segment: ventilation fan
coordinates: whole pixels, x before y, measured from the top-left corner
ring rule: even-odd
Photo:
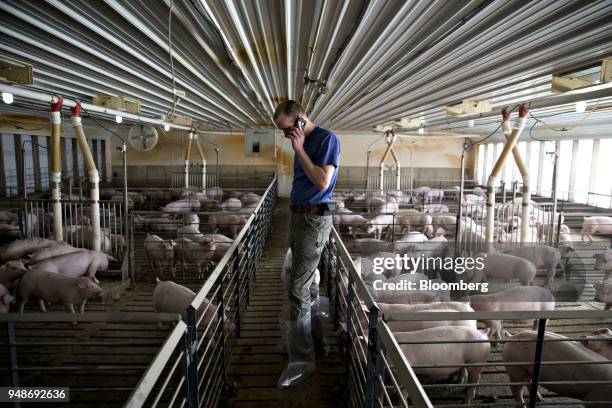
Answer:
[[[134,125],[130,130],[128,134],[128,139],[131,146],[135,149],[141,151],[149,151],[153,149],[156,145],[158,141],[158,133],[156,129],[152,126],[139,124],[140,125]]]

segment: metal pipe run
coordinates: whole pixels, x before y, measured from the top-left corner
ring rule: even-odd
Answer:
[[[190,157],[192,141],[194,137],[194,133],[193,129],[190,129],[188,135],[188,141],[184,162],[184,187],[185,189],[189,188],[189,157]]]
[[[396,189],[400,191],[400,164],[396,154],[393,149],[393,145],[397,138],[396,134],[393,130],[385,131],[385,139],[388,146],[383,155],[380,162],[379,167],[379,173],[380,183],[379,187],[381,195],[384,191],[384,163],[386,159],[389,155],[391,153],[395,161],[397,170]]]
[[[88,173],[90,184],[91,215],[92,233],[92,249],[96,251],[101,251],[101,245],[100,218],[99,195],[99,175],[96,167],[83,130],[80,112],[81,106],[78,100],[76,104],[71,110],[73,115],[71,120],[79,144],[82,151],[85,167]]]
[[[520,241],[523,242],[527,242],[528,237],[527,237],[529,225],[530,209],[530,203],[531,199],[530,190],[528,169],[522,159],[518,145],[515,143],[512,149],[512,153],[517,166],[522,177],[523,185],[521,190],[522,194],[522,203]],[[502,111],[503,120],[502,125],[503,132],[508,141],[512,133],[510,122],[510,113],[505,107]],[[513,205],[514,203],[514,191],[513,193]]]
[[[493,167],[487,183],[487,201],[486,205],[487,209],[486,218],[486,243],[492,243],[494,239],[494,234],[495,186],[502,168],[507,158],[514,147],[525,125],[527,113],[528,112],[524,104],[519,107],[519,117],[516,122],[514,127],[511,132],[498,160]]]
[[[63,241],[63,231],[61,201],[61,156],[60,141],[61,133],[61,108],[63,101],[62,96],[57,96],[57,101],[51,105],[51,113],[50,115],[52,127],[51,144],[51,167],[50,180],[53,220],[53,228],[54,240]]]
[[[205,155],[199,140],[197,133],[195,135],[196,146],[200,155],[201,161],[201,168],[202,180],[201,185],[202,191],[204,191],[206,187],[206,162]]]

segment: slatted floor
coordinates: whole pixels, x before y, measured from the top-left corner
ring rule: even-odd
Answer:
[[[331,346],[330,356],[316,360],[317,370],[305,383],[289,390],[280,390],[276,388],[276,383],[287,362],[286,356],[276,353],[275,348],[281,341],[279,317],[287,296],[280,280],[280,273],[288,245],[289,217],[288,202],[280,200],[273,214],[273,223],[263,256],[257,270],[251,300],[241,324],[241,336],[237,341],[228,371],[231,394],[226,404],[231,407],[311,407],[338,407],[343,405],[344,363],[338,352],[330,323],[328,327],[328,342]]]

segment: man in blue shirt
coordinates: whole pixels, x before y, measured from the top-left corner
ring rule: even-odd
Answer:
[[[340,144],[337,136],[332,132],[318,126],[308,119],[302,106],[293,100],[287,100],[278,105],[274,114],[274,120],[277,127],[282,130],[291,141],[295,153],[294,160],[294,175],[291,196],[291,225],[289,243],[292,254],[292,268],[289,278],[289,320],[297,323],[307,317],[316,316],[316,306],[318,302],[318,265],[324,246],[328,239],[332,225],[332,218],[329,205],[337,177],[339,160]],[[319,320],[313,317],[312,324],[315,348],[318,353],[326,352]],[[292,342],[298,336],[290,336],[289,349]],[[291,350],[288,350],[291,360]]]

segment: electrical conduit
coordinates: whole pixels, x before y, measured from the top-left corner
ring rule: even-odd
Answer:
[[[507,158],[514,147],[525,125],[527,113],[527,111],[524,104],[519,107],[519,116],[509,136],[507,136],[507,142],[504,147],[499,158],[495,164],[488,179],[487,186],[487,196],[486,229],[486,233],[485,238],[486,242],[491,243],[494,241],[494,234],[495,186],[502,168]]]
[[[99,175],[96,167],[83,130],[80,112],[81,106],[78,100],[76,104],[71,110],[72,114],[72,124],[79,144],[82,151],[85,167],[88,173],[90,184],[91,215],[92,233],[92,249],[96,251],[101,251],[100,211],[99,200]]]
[[[206,161],[205,157],[204,152],[200,143],[197,133],[195,133],[195,129],[191,130],[195,135],[195,139],[197,148],[200,155],[201,161],[201,168],[202,180],[201,185],[202,191],[205,191],[206,185]]]
[[[52,132],[51,149],[52,157],[50,181],[51,183],[51,193],[53,217],[53,222],[54,240],[63,241],[63,232],[60,183],[61,183],[61,152],[60,148],[61,126],[61,109],[63,102],[62,96],[57,96],[57,102],[51,104],[51,114]]]
[[[186,152],[185,156],[184,167],[184,188],[187,189],[189,188],[189,160],[191,149],[192,141],[194,137],[194,133],[193,128],[189,130],[188,137],[188,143]]]

